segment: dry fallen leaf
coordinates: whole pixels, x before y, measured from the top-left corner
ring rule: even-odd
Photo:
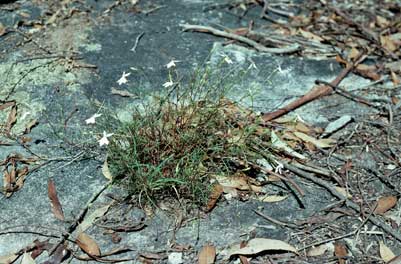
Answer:
[[[84,221],[81,222],[77,228],[77,229],[79,232],[83,232],[87,230],[96,220],[106,214],[106,213],[109,209],[111,204],[104,206],[97,209],[89,215],[90,216],[85,217]]]
[[[307,142],[311,143],[317,147],[322,148],[330,148],[335,142],[335,140],[333,139],[327,138],[321,139],[317,139],[306,134],[301,132],[294,132],[294,135],[301,139],[305,142]]]
[[[391,72],[391,79],[393,83],[394,87],[395,86],[399,85],[401,81],[397,75],[397,74],[392,71]]]
[[[108,166],[107,157],[106,158],[102,166],[102,173],[105,177],[106,178],[110,181],[114,180],[113,179],[113,178]]]
[[[216,254],[216,250],[214,246],[210,245],[205,245],[201,250],[199,253],[198,258],[198,264],[212,264],[215,262]]]
[[[222,187],[226,187],[233,188],[240,190],[249,190],[249,188],[250,188],[246,177],[244,176],[233,176],[229,177],[221,176],[216,176],[215,178]]]
[[[23,255],[22,259],[20,264],[34,264],[36,263],[34,259],[31,257],[30,253],[26,252]]]
[[[6,125],[6,133],[9,134],[11,133],[11,130],[17,119],[17,106],[14,104],[11,109],[10,113],[9,113]]]
[[[231,256],[234,255],[254,255],[264,251],[274,250],[275,251],[280,250],[284,251],[288,251],[296,253],[297,251],[294,247],[280,240],[269,239],[263,238],[254,238],[249,241],[247,245],[243,248],[238,248],[239,246],[228,254]]]
[[[385,264],[401,264],[401,255],[400,255],[398,256],[397,256],[392,259],[388,262]]]
[[[264,202],[272,203],[277,202],[279,202],[284,200],[289,196],[287,195],[282,196],[278,195],[262,195],[257,197],[257,200]]]
[[[380,41],[383,47],[388,50],[393,52],[397,50],[398,48],[398,47],[394,41],[389,37],[391,36],[385,36],[381,35],[380,37]]]
[[[53,180],[50,178],[48,181],[48,196],[50,200],[51,208],[53,213],[56,218],[62,221],[64,221],[64,216],[61,204],[58,198],[56,188]]]
[[[218,199],[219,199],[223,192],[223,187],[219,184],[214,184],[214,185],[210,194],[208,202],[206,206],[206,212],[210,212],[215,206],[216,204]]]
[[[393,253],[391,249],[386,246],[383,241],[380,241],[379,244],[379,248],[380,256],[384,262],[387,262],[395,258],[395,254]]]
[[[328,248],[327,244],[323,244],[315,247],[312,247],[311,249],[307,251],[307,256],[313,257],[316,256],[320,256],[324,254],[328,249]]]
[[[35,119],[33,120],[32,120],[25,125],[24,135],[25,134],[27,134],[31,132],[32,128],[36,126],[39,122]]]
[[[9,254],[11,255],[1,256],[0,257],[0,263],[3,264],[9,264],[14,262],[19,256],[20,255],[14,254]]]
[[[76,240],[76,242],[81,249],[86,253],[91,256],[99,256],[101,255],[99,247],[95,241],[89,236],[83,232],[79,234]]]
[[[338,242],[334,244],[335,248],[335,256],[338,257],[339,261],[338,263],[340,264],[344,264],[346,263],[344,258],[346,257],[348,253],[346,248],[344,244]]]
[[[335,189],[345,197],[350,199],[351,197],[352,199],[352,195],[348,192],[346,188],[336,186]]]
[[[374,213],[382,215],[383,214],[392,208],[397,204],[397,197],[393,196],[384,196],[386,197],[382,197],[378,200],[376,210],[375,208]]]
[[[114,88],[113,89],[112,87],[111,92],[114,95],[118,95],[123,97],[138,98],[138,96],[129,92],[125,90],[121,90]]]

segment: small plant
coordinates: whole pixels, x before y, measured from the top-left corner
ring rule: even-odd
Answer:
[[[257,117],[252,111],[244,109],[229,100],[224,96],[230,86],[222,80],[214,79],[206,69],[198,74],[187,87],[183,88],[181,83],[177,83],[165,94],[154,99],[144,107],[134,112],[132,122],[124,124],[118,132],[111,139],[108,151],[108,157],[109,165],[113,175],[118,182],[127,186],[131,194],[138,195],[140,202],[154,202],[159,199],[173,196],[179,198],[189,199],[193,202],[200,205],[205,204],[211,189],[211,181],[214,176],[232,176],[239,168],[235,161],[245,162],[249,159],[255,159],[261,155],[254,151],[255,147],[269,132],[257,124]]]

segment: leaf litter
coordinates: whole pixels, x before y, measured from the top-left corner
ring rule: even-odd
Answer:
[[[230,10],[245,10],[255,6],[262,9],[261,17],[274,23],[274,31],[266,39],[266,34],[254,31],[252,27],[232,30],[236,34],[240,34],[256,42],[248,42],[260,49],[259,43],[281,49],[295,43],[304,47],[300,49],[280,51],[295,52],[302,56],[335,57],[339,63],[346,64],[357,57],[363,52],[367,53],[374,62],[370,64],[361,63],[355,67],[354,72],[376,81],[386,78],[392,81],[395,87],[399,86],[400,64],[400,40],[399,21],[393,18],[399,7],[397,3],[387,2],[381,6],[373,1],[365,1],[363,8],[346,9],[347,3],[341,1],[334,7],[327,1],[316,1],[312,4],[299,6],[304,10],[298,15],[291,11],[291,5],[283,4],[278,9],[265,1],[235,1],[226,5]],[[272,155],[287,159],[296,158],[305,163],[327,148],[333,151],[341,144],[351,143],[362,147],[360,153],[369,148],[381,164],[400,165],[396,150],[385,147],[374,139],[378,137],[383,139],[383,130],[375,130],[367,124],[362,124],[357,132],[349,134],[347,140],[340,138],[322,138],[321,132],[300,121],[290,122],[277,129],[266,129],[264,122],[256,122],[255,114],[226,100],[223,109],[229,110],[223,116],[237,125],[229,129],[217,130],[216,134],[225,139],[228,144],[244,144],[244,138],[240,131],[251,124],[241,119],[244,112],[247,120],[250,116],[255,129],[250,135],[265,136],[264,140],[273,144],[264,146]],[[360,179],[356,181],[350,176],[359,165],[345,166],[340,170],[335,170],[336,176],[333,188],[349,199],[360,199],[361,209],[357,213],[363,218],[362,225],[377,214],[383,217],[397,206],[398,196],[396,178],[399,174],[393,170],[383,172],[374,170],[375,177],[383,181],[388,191],[373,196],[368,180]],[[208,171],[216,161],[204,160],[193,170],[208,175],[204,182],[212,187],[202,201],[208,212],[216,206],[223,193],[247,194],[254,197],[269,197],[261,187],[267,185],[266,181],[256,182],[247,172],[256,167],[251,165],[259,156],[261,149],[253,149],[249,159],[231,157],[229,165],[236,169],[222,175],[215,175],[216,171]],[[15,191],[21,188],[25,177],[28,173],[28,167],[16,168],[20,163],[24,163],[24,158],[18,159],[6,159],[3,163],[3,192],[8,198]],[[233,254],[256,256],[263,251],[278,250],[298,252],[294,247],[282,241],[259,238],[252,238]],[[156,168],[150,175],[159,175],[165,180],[152,182],[152,186],[145,195],[151,198],[160,192],[164,194],[163,187],[167,186],[170,190],[183,185],[184,181],[171,177],[173,169]],[[15,102],[1,102],[0,111],[9,109],[5,125],[0,128],[10,136],[18,117],[18,108]],[[184,112],[193,113],[193,109],[183,107],[180,111],[181,119],[162,112],[162,118],[169,119],[165,125],[177,124],[198,125],[200,120],[192,120]],[[55,218],[64,218],[54,185],[49,182],[49,196]],[[81,249],[91,255],[100,255],[96,242],[82,232],[81,237]],[[347,259],[353,257],[342,242],[334,244],[334,255],[340,263],[346,263]],[[377,252],[384,262],[395,263],[397,257],[381,240]],[[105,214],[108,208],[93,213],[85,225],[85,230],[98,218]],[[117,178],[112,177],[106,161],[102,169],[104,176],[110,180],[122,179],[118,173],[114,174]],[[117,81],[119,85],[127,84],[130,73],[123,72],[121,78]],[[319,256],[329,251],[323,245],[327,245],[323,239],[319,251],[310,255]],[[327,222],[310,220],[324,218],[309,218],[304,224],[313,226]],[[133,97],[134,95],[124,90],[113,90],[114,94],[122,96]],[[348,160],[350,149],[344,148],[339,154],[344,160]],[[108,138],[112,135],[105,132],[99,144],[104,145],[109,144]],[[316,231],[305,242],[324,237]],[[387,135],[387,145],[399,143],[391,135]],[[190,189],[179,188],[180,193],[192,198]],[[206,250],[210,256],[206,261],[213,263],[212,256],[216,254],[213,250]],[[327,210],[341,212],[342,208],[339,204]],[[170,79],[164,86],[170,88],[177,84]],[[35,125],[35,121],[25,127],[28,134]],[[321,175],[326,174],[311,166],[309,170]],[[390,98],[395,106],[399,100],[396,95]],[[274,166],[278,165],[269,156],[265,158]],[[373,208],[364,200],[377,201]],[[13,261],[14,254],[0,258]],[[358,192],[354,186],[370,187]],[[111,138],[112,144],[126,138]],[[49,23],[55,22],[58,18],[54,15]],[[152,168],[144,168],[143,172],[148,173]],[[175,134],[170,134],[168,140],[174,139]],[[274,200],[284,196],[270,196]],[[338,240],[335,236],[332,241],[342,240],[340,234]],[[391,226],[397,227],[396,223],[390,221]],[[334,233],[340,233],[344,230],[337,229]],[[54,261],[61,261],[62,257],[57,257]],[[360,231],[368,234],[375,231]],[[239,256],[242,262],[249,261]],[[145,133],[149,132],[145,129],[138,132]],[[64,251],[64,247],[60,246],[56,248]],[[237,171],[243,172],[238,178]],[[222,159],[219,155],[212,158]],[[60,253],[52,256],[64,256]],[[271,124],[278,124],[275,119]],[[210,184],[214,180],[219,183]],[[241,41],[245,38],[235,38]],[[331,164],[326,164],[333,170]],[[275,14],[282,16],[278,19]],[[209,102],[202,102],[207,106]],[[367,174],[373,171],[366,170]],[[213,246],[204,246],[209,249]],[[162,157],[169,159],[168,155]]]

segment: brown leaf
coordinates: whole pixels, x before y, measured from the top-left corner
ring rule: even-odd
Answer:
[[[380,41],[383,47],[388,50],[393,52],[397,50],[398,49],[398,45],[389,37],[391,36],[385,36],[381,35],[380,37]]]
[[[383,214],[392,208],[397,204],[397,197],[393,196],[384,196],[386,197],[381,197],[377,202],[377,206],[375,210],[374,209],[374,213],[382,215]]]
[[[348,56],[349,59],[352,60],[356,59],[360,54],[360,52],[356,47],[352,47],[352,48],[349,53]]]
[[[139,253],[140,256],[146,259],[153,260],[160,260],[165,258],[166,256],[162,254],[149,252],[143,252]]]
[[[16,191],[22,188],[24,183],[25,178],[29,171],[29,168],[26,166],[25,166],[21,169],[17,170],[17,179],[15,185],[15,190],[13,191]]]
[[[69,252],[64,244],[59,244],[55,251],[51,256],[48,261],[42,263],[45,264],[55,264],[62,263],[65,258],[69,255]]]
[[[369,78],[376,81],[377,79],[378,81],[381,77],[379,73],[376,71],[378,70],[376,66],[374,65],[359,64],[356,68],[355,70],[361,75],[364,77]]]
[[[4,101],[1,105],[0,103],[0,111],[16,104],[16,102],[14,101],[9,101],[5,102]]]
[[[391,72],[391,78],[394,86],[395,86],[399,85],[401,81],[400,80],[398,76],[392,71]]]
[[[48,251],[52,249],[53,245],[54,244],[49,243],[49,240],[43,241],[42,242],[36,239],[33,243],[34,243],[35,247],[32,252],[31,255],[33,259],[35,259],[39,256],[46,250]]]
[[[112,87],[111,92],[114,95],[118,95],[123,97],[138,98],[138,96],[129,92],[125,90],[121,90],[114,88],[113,89]]]
[[[344,258],[348,255],[347,250],[344,244],[338,242],[334,244],[335,246],[335,256],[338,257],[339,261],[339,264],[344,264],[346,263]]]
[[[201,250],[199,253],[198,258],[198,264],[212,264],[215,262],[216,254],[216,250],[214,246],[210,245],[205,245]]]
[[[249,264],[249,262],[246,256],[239,255],[239,257],[241,264]],[[243,248],[245,248],[247,246],[247,242],[245,241],[241,241],[240,245],[240,249]]]
[[[48,196],[50,200],[51,208],[53,213],[56,218],[62,221],[64,221],[64,216],[61,204],[58,198],[56,188],[53,180],[50,178],[48,181]]]
[[[17,106],[15,105],[13,105],[9,114],[8,117],[6,124],[6,133],[9,134],[11,133],[11,130],[17,119],[16,117],[17,115]]]
[[[31,132],[32,128],[36,126],[38,123],[39,122],[35,119],[31,121],[26,124],[25,127],[24,134],[27,134]]]
[[[14,191],[14,187],[16,182],[16,169],[14,165],[16,163],[12,163],[14,164],[10,166],[12,168],[9,170],[7,165],[6,169],[4,170],[3,183],[3,184],[5,195],[8,199],[12,195]]]
[[[99,247],[95,241],[89,236],[83,232],[79,234],[76,240],[76,242],[81,249],[90,256],[100,256],[101,254]]]
[[[223,187],[219,184],[215,184],[213,187],[211,192],[209,198],[206,208],[206,212],[210,212],[215,206],[217,202],[218,198],[219,199],[223,192]]]

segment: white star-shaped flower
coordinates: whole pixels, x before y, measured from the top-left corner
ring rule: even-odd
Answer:
[[[174,85],[174,82],[172,81],[167,81],[169,82],[165,82],[163,85],[164,88],[166,88],[170,87]]]
[[[89,118],[85,120],[86,124],[95,124],[96,122],[95,118],[96,120],[96,118],[101,116],[103,114],[99,114],[95,113],[94,115]]]
[[[107,134],[104,130],[103,133],[103,137],[98,141],[100,146],[106,145],[110,144],[109,143],[108,137],[110,137],[114,134],[113,133]]]
[[[176,64],[175,63],[180,61],[175,60],[172,60],[167,64],[166,65],[167,69],[169,69],[176,66]]]
[[[120,86],[121,85],[127,83],[128,81],[126,77],[127,77],[132,73],[125,73],[125,71],[124,71],[121,77],[117,82]]]

